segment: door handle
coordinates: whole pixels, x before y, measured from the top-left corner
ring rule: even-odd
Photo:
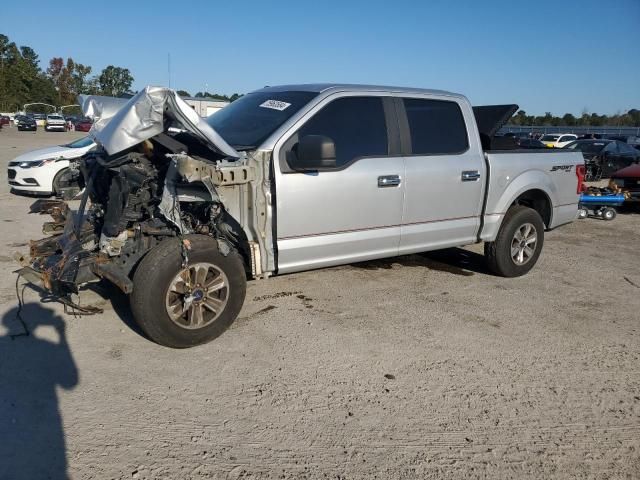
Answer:
[[[398,175],[388,175],[384,176],[379,176],[378,179],[378,187],[381,188],[397,186],[399,186],[401,182],[400,176]]]
[[[475,170],[473,171],[463,171],[461,175],[461,181],[465,182],[468,181],[475,181],[479,179],[480,179],[481,175],[480,175],[479,171]]]

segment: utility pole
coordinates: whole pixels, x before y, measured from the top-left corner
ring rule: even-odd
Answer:
[[[168,75],[169,79],[168,83],[168,87],[171,88],[171,62],[170,53],[168,53]]]

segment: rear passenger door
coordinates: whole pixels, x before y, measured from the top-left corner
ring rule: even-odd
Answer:
[[[275,167],[277,211],[276,227],[278,272],[284,273],[397,255],[402,214],[404,166],[399,150],[399,141],[393,99],[380,96],[345,95],[326,98],[292,127],[292,134],[278,142],[274,151],[277,161]],[[319,135],[330,138],[335,143],[336,167],[313,172],[296,172],[297,142],[306,135]]]
[[[399,254],[412,253],[475,242],[480,222],[486,178],[485,163],[478,139],[467,131],[466,125],[475,125],[471,109],[467,102],[460,102],[451,97],[437,98],[400,98],[396,99],[405,163],[405,194]]]

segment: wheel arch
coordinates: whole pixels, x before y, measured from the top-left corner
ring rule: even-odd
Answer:
[[[510,207],[516,205],[521,205],[529,207],[538,212],[542,219],[546,229],[550,228],[553,212],[551,200],[548,194],[543,190],[538,188],[534,188],[521,193],[510,205]]]

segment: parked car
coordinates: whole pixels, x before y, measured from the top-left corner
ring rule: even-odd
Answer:
[[[63,116],[56,114],[51,114],[46,116],[45,127],[45,131],[66,131],[67,127],[66,126],[66,122]]]
[[[78,131],[85,132],[89,132],[91,128],[93,125],[92,121],[89,119],[82,119],[75,123],[75,130]]]
[[[614,172],[611,176],[611,178],[614,182],[622,191],[629,192],[630,198],[629,200],[633,202],[640,202],[640,164],[634,164]]]
[[[46,114],[36,113],[32,113],[27,115],[33,118],[34,118],[38,125],[44,127],[46,122]]]
[[[38,126],[35,118],[31,116],[16,116],[14,120],[17,127],[18,131],[37,131]]]
[[[531,138],[531,134],[528,132],[508,132],[503,135],[506,137],[514,137],[518,139],[527,139]]]
[[[0,129],[2,126],[9,125],[10,125],[11,121],[10,116],[0,115]]]
[[[71,143],[63,145],[43,148],[23,154],[8,163],[8,182],[12,193],[43,195],[44,196],[61,195],[64,188],[79,188],[77,172],[70,170],[70,161],[83,156],[96,145],[91,137],[85,137]]]
[[[544,149],[548,148],[545,144],[538,140],[530,138],[522,138],[524,139],[519,139],[518,144],[519,148],[530,149]]]
[[[601,178],[609,178],[613,172],[640,161],[640,151],[621,141],[615,140],[595,139],[597,140],[578,140],[567,145],[565,149],[581,151],[585,159],[587,180],[597,180]]]
[[[199,117],[173,90],[149,86],[134,96],[118,114],[94,126],[93,134],[101,147],[79,161],[87,176],[90,207],[70,216],[64,202],[35,204],[30,211],[53,212],[60,227],[66,223],[65,233],[31,243],[31,265],[20,270],[22,276],[72,303],[68,295],[82,284],[105,278],[129,294],[134,317],[150,338],[168,347],[188,347],[217,338],[237,317],[244,301],[247,278],[259,278],[329,266],[484,242],[489,268],[498,275],[513,277],[527,273],[536,264],[544,243],[544,232],[575,220],[583,165],[582,153],[568,150],[492,151],[492,137],[517,109],[517,105],[472,107],[464,96],[435,90],[328,84],[270,87],[245,95],[207,119]],[[171,121],[178,121],[184,133],[167,134]],[[88,220],[80,225],[72,220],[80,215]]]
[[[554,148],[561,148],[574,141],[577,139],[577,135],[571,134],[544,134],[540,139],[546,146]]]

